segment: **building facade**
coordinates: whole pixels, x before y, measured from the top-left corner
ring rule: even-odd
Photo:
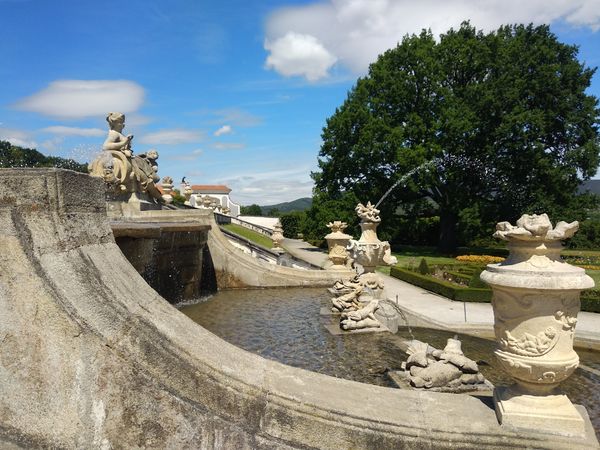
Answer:
[[[240,215],[240,205],[232,201],[230,197],[231,189],[224,185],[191,185],[192,194],[189,200],[191,206],[198,207],[202,207],[202,198],[208,196],[215,200],[217,204],[217,212],[223,213],[229,209],[228,216],[237,217]]]

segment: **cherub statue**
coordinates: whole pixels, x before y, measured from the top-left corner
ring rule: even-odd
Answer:
[[[133,135],[124,136],[122,132],[125,126],[125,116],[123,113],[115,112],[110,112],[106,118],[110,128],[108,135],[103,145],[103,150],[114,150],[123,152],[126,156],[131,157],[132,153],[131,146],[131,142],[133,138]]]

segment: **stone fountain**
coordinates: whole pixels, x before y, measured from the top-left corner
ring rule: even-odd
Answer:
[[[377,235],[377,228],[381,221],[378,210],[369,201],[366,206],[359,202],[355,210],[361,221],[360,225],[362,232],[359,240],[349,240],[348,250],[357,270],[357,274],[353,279],[336,282],[331,290],[335,296],[332,300],[332,311],[341,313],[340,327],[344,330],[356,330],[368,328],[382,328],[381,322],[374,316],[379,307],[379,302],[383,294],[384,284],[383,280],[375,271],[376,267],[383,264],[392,265],[398,261],[392,256],[389,243],[380,241]]]
[[[523,215],[514,226],[507,222],[498,223],[494,236],[508,242],[509,256],[503,263],[488,265],[480,278],[492,287],[493,293],[492,303],[495,317],[494,327],[497,343],[495,354],[505,370],[517,383],[509,387],[494,389],[494,399],[497,417],[501,424],[512,427],[541,430],[551,433],[583,435],[585,421],[570,401],[559,389],[559,384],[573,373],[579,364],[578,354],[573,350],[574,331],[580,306],[580,291],[594,286],[594,282],[583,270],[560,261],[561,241],[572,236],[578,228],[578,222],[559,222],[554,229],[547,215],[537,215]]]

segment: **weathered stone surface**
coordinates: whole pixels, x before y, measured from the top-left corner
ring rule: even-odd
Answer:
[[[0,444],[9,448],[214,448],[218,449],[463,448],[528,448],[587,449],[598,447],[590,427],[586,437],[568,438],[535,432],[518,432],[499,427],[492,408],[473,398],[456,399],[455,395],[400,391],[333,378],[268,361],[230,345],[185,317],[152,290],[129,264],[116,245],[104,212],[103,181],[69,171],[4,169],[0,171],[0,247],[3,253],[0,263]]]
[[[270,264],[246,254],[233,246],[220,230],[214,219],[214,215],[205,216],[206,223],[212,227],[208,237],[208,243],[217,278],[219,289],[254,287],[282,287],[305,286],[331,286],[340,276],[339,272],[322,270],[306,270]]]
[[[593,287],[594,282],[582,269],[563,262],[560,257],[561,240],[572,236],[578,228],[578,223],[559,222],[554,230],[547,215],[530,215],[524,214],[514,226],[507,222],[499,222],[495,237],[508,241],[509,257],[501,264],[490,264],[480,277],[493,288],[494,329],[498,345],[495,354],[505,370],[517,383],[507,389],[496,390],[494,397],[498,418],[501,423],[512,427],[545,430],[550,433],[581,434],[585,432],[584,420],[567,398],[558,389],[558,385],[575,371],[579,363],[579,357],[572,347],[580,304],[579,296],[582,289]]]

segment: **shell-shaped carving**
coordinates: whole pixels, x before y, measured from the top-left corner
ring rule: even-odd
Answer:
[[[557,223],[556,227],[553,229],[547,214],[533,215],[524,214],[517,222],[515,227],[508,222],[499,222],[496,227],[496,231],[494,237],[508,241],[512,240],[533,241],[550,241],[563,240],[572,237],[578,229],[579,223],[576,221],[569,223],[562,221]]]

